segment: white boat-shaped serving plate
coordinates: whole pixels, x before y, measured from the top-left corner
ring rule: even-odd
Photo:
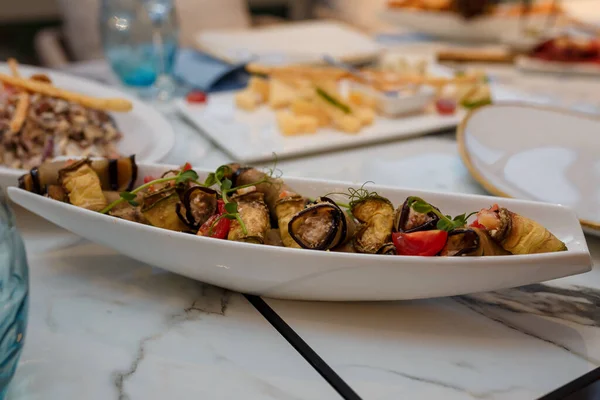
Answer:
[[[345,301],[369,301],[411,299],[457,295],[518,286],[586,272],[590,270],[591,260],[583,233],[575,213],[566,207],[527,201],[469,195],[427,192],[379,186],[368,186],[398,205],[409,195],[419,195],[453,216],[486,207],[496,202],[541,223],[567,244],[569,250],[564,252],[522,256],[458,257],[414,257],[354,254],[293,249],[219,240],[161,229],[111,217],[46,198],[14,187],[8,188],[9,196],[14,202],[48,220],[87,239],[107,246],[129,257],[188,277],[236,291],[278,298],[310,300]],[[344,191],[350,186],[358,187],[362,184],[294,178],[285,178],[287,184],[304,195],[314,197],[332,192]],[[141,164],[138,176],[157,175],[175,166]],[[201,177],[207,173],[198,171]]]

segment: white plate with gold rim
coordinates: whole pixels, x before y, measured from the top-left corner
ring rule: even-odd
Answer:
[[[388,198],[396,205],[400,204],[410,195],[420,196],[452,215],[457,215],[469,210],[478,210],[496,203],[535,220],[547,228],[568,246],[568,251],[541,254],[475,257],[426,257],[392,256],[320,251],[269,246],[215,239],[167,230],[116,218],[57,201],[17,188],[7,189],[11,200],[32,212],[87,239],[107,246],[131,258],[195,279],[232,290],[272,297],[305,300],[352,301],[363,300],[367,301],[413,299],[457,295],[525,285],[590,271],[591,260],[586,241],[576,216],[571,209],[555,205],[510,199],[500,199],[484,196],[430,192],[372,185],[368,188]],[[293,178],[285,178],[287,184],[303,195],[314,197],[327,193],[345,191],[349,186],[360,187],[362,183]],[[177,166],[139,164],[138,185],[146,175],[156,176]],[[198,171],[202,180],[209,171]]]
[[[469,113],[457,130],[457,140],[461,157],[472,175],[485,189],[494,195],[560,204],[574,208],[586,232],[600,237],[600,118],[586,114],[550,107],[512,103],[485,106]]]

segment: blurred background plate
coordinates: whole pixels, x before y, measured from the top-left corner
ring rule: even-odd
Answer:
[[[219,58],[234,64],[255,60],[273,63],[321,63],[323,55],[327,54],[339,60],[350,63],[362,63],[374,60],[382,49],[382,46],[369,36],[350,26],[343,23],[324,20],[320,21],[297,22],[284,25],[275,25],[252,30],[248,29],[202,31],[195,36],[196,44],[199,49]]]
[[[459,152],[471,174],[485,189],[494,195],[555,203],[571,207],[575,210],[586,232],[600,237],[600,142],[597,137],[600,130],[600,119],[585,114],[542,106],[517,104],[499,104],[482,107],[470,113],[459,127],[457,133]]]
[[[523,21],[517,17],[493,16],[486,16],[467,21],[459,15],[451,12],[437,11],[429,11],[394,9],[388,9],[382,12],[382,19],[404,28],[409,28],[424,34],[447,40],[455,40],[469,42],[501,42],[502,37],[509,32],[517,32],[523,27]],[[544,28],[548,17],[544,15],[529,15],[527,23],[528,28]]]
[[[125,113],[110,113],[115,120],[118,128],[123,134],[123,138],[119,141],[117,148],[122,155],[128,155],[135,154],[138,161],[142,162],[154,162],[159,161],[167,155],[173,146],[175,135],[170,123],[166,120],[164,116],[151,106],[133,96],[116,89],[85,79],[43,68],[32,67],[23,65],[18,68],[23,76],[29,76],[35,73],[47,74],[52,80],[54,85],[62,89],[97,97],[114,97],[125,98],[133,102],[133,110]],[[0,186],[4,187],[16,184],[16,178],[26,171],[0,166]],[[6,63],[0,63],[0,73],[10,74],[10,70]]]

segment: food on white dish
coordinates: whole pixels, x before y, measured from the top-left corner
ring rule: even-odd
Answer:
[[[91,160],[87,158],[56,163],[46,163],[20,178],[19,187],[75,206],[163,229],[224,240],[316,250],[372,254],[412,256],[479,256],[546,253],[568,250],[566,245],[544,227],[530,219],[495,205],[487,209],[451,217],[421,198],[410,196],[396,209],[390,200],[364,187],[349,188],[347,192],[324,193],[313,199],[304,196],[288,186],[276,173],[275,169],[266,172],[236,164],[223,165],[202,180],[189,164],[165,172],[160,176],[146,176],[142,185],[132,188],[137,172],[134,157],[117,160]],[[477,219],[469,225],[468,219],[474,215]]]
[[[253,74],[246,87],[235,94],[235,106],[243,111],[252,112],[265,105],[275,112],[277,125],[281,134],[288,136],[317,133],[320,128],[332,127],[342,132],[355,134],[376,122],[377,116],[397,118],[411,114],[424,112],[441,90],[446,87],[465,87],[469,90],[482,92],[477,95],[478,99],[486,95],[490,100],[488,82],[478,74],[464,74],[460,76],[450,77],[433,76],[428,73],[428,61],[423,58],[411,61],[407,57],[383,57],[381,64],[378,68],[364,69],[357,73],[339,67],[322,67],[300,66],[271,67],[254,64],[247,65],[248,71]],[[479,99],[465,104],[483,104]],[[444,114],[450,114],[446,108]]]
[[[600,39],[584,37],[580,37],[565,35],[549,39],[537,45],[527,56],[541,60],[554,62],[567,63],[593,63],[600,64]]]
[[[45,75],[33,75],[30,79],[21,78],[15,60],[9,60],[13,76],[0,74],[0,81],[4,84],[0,92],[0,164],[13,168],[29,169],[49,159],[59,156],[119,157],[116,145],[122,137],[114,121],[107,111],[129,111],[132,103],[123,99],[101,99],[70,92],[53,86],[50,78]]]

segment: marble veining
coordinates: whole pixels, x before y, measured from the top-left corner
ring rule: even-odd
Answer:
[[[485,305],[499,308],[505,310],[520,313],[526,313],[566,320],[578,324],[596,327],[600,327],[600,290],[576,285],[569,287],[561,287],[544,284],[534,284],[518,288],[459,297],[457,299],[465,303],[480,306]]]
[[[517,390],[524,389],[519,386],[512,386],[502,389],[495,389],[483,392],[476,392],[460,386],[437,379],[421,377],[391,369],[374,367],[367,365],[351,365],[341,365],[340,368],[352,369],[352,368],[369,370],[383,372],[404,378],[413,381],[441,388],[442,389],[448,389],[458,393],[467,395],[474,399],[490,399],[499,394],[509,394]]]

